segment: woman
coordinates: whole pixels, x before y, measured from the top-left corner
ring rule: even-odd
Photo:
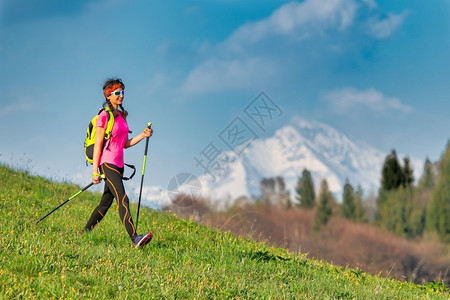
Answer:
[[[112,204],[114,197],[118,204],[120,219],[132,241],[133,246],[138,247],[142,247],[150,242],[152,238],[151,232],[140,235],[136,233],[129,207],[129,200],[125,191],[122,178],[124,170],[124,160],[123,149],[133,146],[140,142],[144,138],[152,136],[152,129],[147,128],[141,133],[133,138],[128,139],[129,128],[126,121],[127,112],[122,106],[125,84],[119,79],[108,79],[103,86],[103,93],[106,100],[103,106],[107,105],[114,115],[114,125],[109,139],[104,143],[108,143],[105,148],[103,144],[108,121],[108,112],[104,110],[100,114],[96,122],[96,136],[93,155],[93,171],[92,180],[95,185],[101,183],[101,176],[105,175],[105,188],[100,202],[93,212],[84,229],[79,232],[80,234],[86,231],[91,231],[102,219]]]

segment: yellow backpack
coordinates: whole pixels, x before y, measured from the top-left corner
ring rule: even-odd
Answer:
[[[93,162],[93,154],[95,141],[96,131],[95,129],[96,121],[98,117],[102,111],[106,111],[108,114],[108,120],[107,127],[105,133],[105,137],[103,147],[105,147],[106,143],[110,139],[112,130],[114,123],[114,116],[111,110],[107,107],[105,108],[101,108],[96,116],[93,117],[88,126],[86,136],[84,143],[84,150],[87,163],[88,161],[91,165]]]

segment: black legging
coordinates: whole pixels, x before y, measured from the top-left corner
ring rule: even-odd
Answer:
[[[92,230],[102,219],[112,204],[114,197],[118,204],[120,219],[131,239],[135,238],[136,233],[129,207],[129,200],[125,191],[122,179],[124,170],[124,167],[120,168],[112,164],[104,163],[100,166],[101,173],[105,175],[105,186],[102,198],[99,204],[92,213],[90,218],[85,226],[85,230]]]

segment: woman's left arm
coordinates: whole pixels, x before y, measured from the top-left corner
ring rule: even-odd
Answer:
[[[132,138],[127,140],[125,144],[124,148],[128,148],[135,145],[145,138],[148,137],[148,138],[152,136],[154,130],[147,128],[143,132],[136,136]]]

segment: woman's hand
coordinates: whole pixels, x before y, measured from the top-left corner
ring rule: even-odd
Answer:
[[[152,136],[153,132],[153,130],[152,129],[147,127],[148,128],[145,128],[144,132],[143,132],[131,139],[128,139],[125,143],[124,148],[128,148],[135,145],[145,138],[148,138]]]
[[[95,172],[92,176],[92,181],[94,184],[98,184],[100,183],[102,178],[100,174],[96,173]]]
[[[145,128],[144,132],[144,136],[148,138],[152,136],[153,132],[154,131],[150,128]]]

